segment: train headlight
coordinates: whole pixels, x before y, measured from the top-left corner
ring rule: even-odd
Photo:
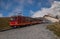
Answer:
[[[10,20],[14,20],[12,17]]]

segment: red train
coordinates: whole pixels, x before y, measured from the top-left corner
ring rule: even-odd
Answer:
[[[11,21],[10,19],[9,25],[12,27],[18,27],[26,25],[30,25],[39,23],[43,22],[41,20],[34,18],[22,16],[11,16]]]

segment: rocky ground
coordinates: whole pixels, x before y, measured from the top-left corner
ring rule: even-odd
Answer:
[[[0,39],[58,39],[60,38],[56,38],[58,37],[52,33],[54,32],[52,32],[47,29],[46,28],[48,24],[36,24],[38,25],[34,25],[27,27],[21,28],[9,30],[8,31],[0,32]]]

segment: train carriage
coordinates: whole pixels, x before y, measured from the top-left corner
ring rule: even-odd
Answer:
[[[18,27],[26,25],[30,25],[34,24],[41,23],[41,21],[37,19],[29,17],[21,16],[12,16],[9,18],[11,18],[9,23],[11,27]]]

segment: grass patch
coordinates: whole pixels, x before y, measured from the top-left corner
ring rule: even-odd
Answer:
[[[54,32],[54,34],[55,34],[60,37],[60,23],[54,23],[52,24],[47,26],[47,30],[48,29]]]
[[[5,17],[4,18],[0,18],[0,30],[3,30],[10,29],[9,23],[10,19],[11,18]]]

